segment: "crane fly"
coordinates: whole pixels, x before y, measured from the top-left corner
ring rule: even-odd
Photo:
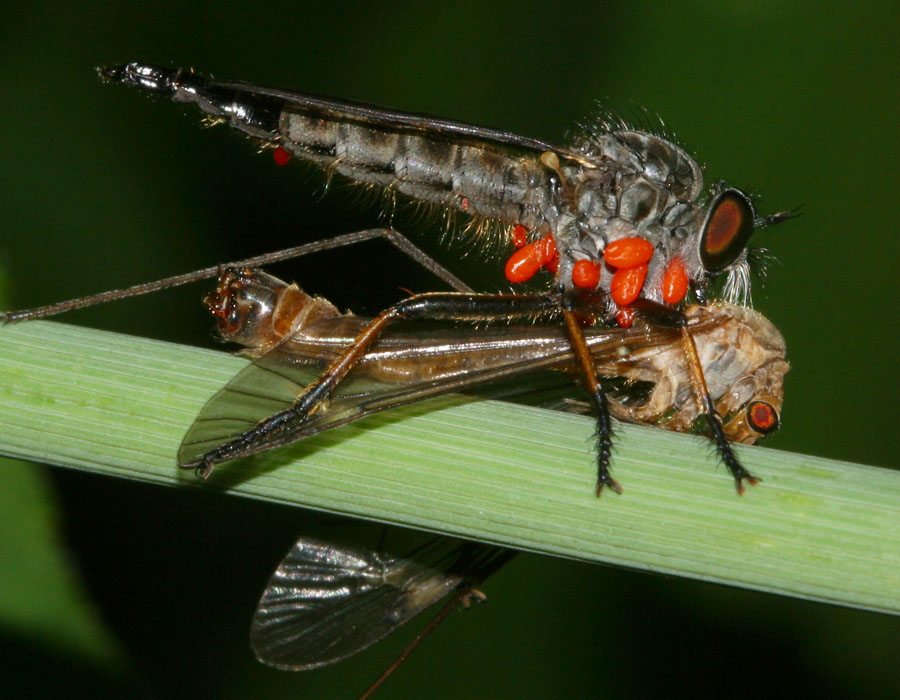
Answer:
[[[451,593],[451,599],[362,697],[368,697],[453,608],[484,597],[475,587],[515,555],[500,547],[438,537],[413,550],[398,554],[300,537],[271,576],[251,622],[250,644],[259,661],[280,669],[305,670],[335,663],[369,647]],[[280,411],[369,325],[372,319],[339,312],[333,304],[256,268],[220,267],[218,284],[204,299],[222,339],[239,344],[252,361],[207,402],[183,440],[177,459],[190,467],[212,446],[227,441]],[[493,326],[468,335],[453,327],[391,327],[373,343],[333,394],[297,436],[282,436],[278,445],[342,425],[372,413],[542,369],[578,374],[578,358],[564,329],[557,325]],[[686,326],[693,337],[709,394],[728,440],[751,444],[780,427],[784,374],[788,371],[783,338],[773,324],[755,310],[723,302],[689,306],[684,313]],[[628,327],[584,328],[585,342],[600,375],[621,384],[606,387],[612,413],[620,420],[688,433],[709,433],[705,415],[695,398],[692,371],[682,350],[680,329],[641,323]],[[208,276],[209,269],[137,287],[141,293]],[[390,230],[371,230],[336,239],[338,244],[392,237]],[[335,246],[336,238],[303,247],[305,253]],[[131,295],[128,289],[101,295],[102,300]],[[277,445],[262,442],[250,451],[261,451]]]
[[[678,328],[694,391],[721,460],[727,465],[739,494],[758,480],[739,463],[710,395],[684,309],[688,298],[705,303],[713,280],[720,277],[726,302],[743,302],[750,296],[748,246],[754,231],[786,220],[792,211],[760,216],[748,194],[719,182],[705,190],[701,168],[692,157],[666,137],[632,128],[616,118],[587,127],[567,146],[450,120],[285,90],[209,79],[191,70],[162,68],[139,62],[100,68],[102,78],[197,106],[210,122],[224,122],[272,150],[277,163],[284,164],[293,156],[355,181],[451,212],[465,213],[480,231],[484,222],[500,224],[515,249],[504,263],[505,280],[519,285],[544,275],[548,291],[507,294],[478,294],[449,272],[441,276],[456,292],[419,294],[392,305],[363,328],[324,371],[291,400],[291,405],[224,443],[181,461],[206,477],[217,464],[298,438],[321,421],[316,417],[351,370],[391,324],[402,319],[475,322],[554,319],[565,330],[598,422],[596,492],[622,489],[610,473],[614,409],[604,389],[584,331],[603,325],[631,326],[637,314],[655,324]],[[39,310],[6,316],[8,321],[42,315]],[[435,271],[442,268],[422,254],[415,258]]]
[[[435,538],[422,547],[400,556],[303,537],[296,542],[270,578],[251,624],[251,645],[259,661],[285,670],[304,670],[334,663],[365,649],[449,594],[454,596],[362,697],[368,697],[454,607],[481,595],[474,587],[505,564],[515,553],[495,546]],[[224,268],[216,288],[204,299],[223,339],[238,343],[253,361],[208,402],[183,440],[178,461],[189,463],[289,404],[372,320],[340,312],[329,302],[260,270]],[[577,372],[577,359],[564,330],[559,325],[486,328],[476,336],[459,334],[458,329],[391,328],[381,335],[321,409],[304,426],[302,435],[285,438],[285,442],[344,424],[375,412],[540,369]],[[788,369],[783,338],[774,326],[757,311],[721,302],[686,309],[687,324],[694,338],[710,392],[729,439],[750,444],[778,428],[784,377]],[[608,378],[626,380],[617,393],[609,392],[611,411],[620,419],[685,432],[705,432],[704,416],[694,399],[691,372],[681,350],[678,331],[655,326],[584,329],[585,339],[599,372]],[[259,450],[275,446],[261,443]]]
[[[207,402],[184,438],[177,457],[180,465],[197,469],[211,450],[247,435],[270,420],[290,415],[295,400],[372,324],[373,319],[340,312],[333,304],[260,270],[227,268],[204,302],[216,320],[221,338],[243,345],[242,353],[255,359]],[[244,441],[239,457],[254,454],[343,425],[373,413],[540,370],[555,369],[578,376],[578,357],[564,328],[557,325],[506,325],[481,329],[477,334],[462,334],[457,326],[418,328],[409,325],[387,328],[349,371],[347,375],[315,413],[278,431],[261,430],[257,439]],[[709,396],[728,440],[750,444],[777,428],[781,409],[783,378],[788,368],[783,339],[775,327],[759,313],[745,307],[719,302],[685,309],[686,326],[694,340]],[[636,323],[629,327],[600,327],[583,329],[585,344],[601,378],[625,380],[624,386],[607,390],[611,412],[617,419],[683,432],[709,432],[705,414],[696,399],[690,363],[681,351],[680,329]]]

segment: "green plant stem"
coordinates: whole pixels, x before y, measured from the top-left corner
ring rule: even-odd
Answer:
[[[206,400],[247,361],[221,353],[48,322],[32,322],[0,328],[0,453],[109,475],[183,487],[226,489],[229,493],[441,532],[543,553],[614,564],[886,612],[900,613],[900,472],[752,447],[737,447],[744,464],[764,482],[740,498],[705,440],[661,430],[622,425],[617,428],[614,470],[626,493],[594,497],[593,421],[589,418],[506,403],[451,396],[383,413],[269,453],[217,467],[207,483],[175,467],[175,455],[182,436]]]

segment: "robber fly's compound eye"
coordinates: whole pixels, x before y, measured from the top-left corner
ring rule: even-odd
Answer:
[[[755,228],[755,213],[749,198],[737,189],[725,189],[717,195],[712,203],[704,225],[699,244],[700,259],[707,272],[719,272],[731,265],[746,247]]]
[[[764,401],[759,400],[751,402],[747,407],[746,412],[747,422],[752,429],[763,435],[776,431],[779,427],[780,423],[778,412],[772,405]]]

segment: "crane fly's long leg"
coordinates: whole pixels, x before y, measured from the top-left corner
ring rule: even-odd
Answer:
[[[726,465],[734,479],[737,492],[740,496],[746,491],[742,481],[746,480],[750,485],[755,485],[760,481],[741,465],[723,429],[721,419],[716,411],[707,386],[694,339],[686,325],[681,325],[682,346],[691,374],[691,381],[695,395],[700,405],[700,409],[706,416],[718,454]]]
[[[400,654],[376,680],[359,696],[356,700],[367,700],[397,669],[430,633],[447,618],[452,611],[458,606],[468,607],[470,598],[480,593],[472,588],[471,583],[465,582],[459,586],[453,596],[403,650]]]
[[[483,545],[475,545],[479,550],[488,552],[484,563],[478,563],[474,568],[457,587],[453,596],[412,640],[400,654],[357,700],[366,700],[386,681],[430,633],[457,607],[469,608],[473,598],[483,602],[487,597],[475,587],[505,565],[518,554],[514,551],[498,549]]]
[[[309,385],[295,401],[291,408],[272,415],[241,435],[208,452],[199,461],[182,464],[182,468],[195,468],[201,477],[206,478],[215,464],[256,453],[270,446],[287,443],[294,428],[302,424],[308,417],[321,408],[340,382],[366,353],[387,325],[396,320],[441,320],[478,322],[527,316],[535,316],[558,310],[560,301],[556,294],[523,295],[444,293],[427,293],[410,297],[395,304],[374,318],[342,352],[316,381]]]
[[[472,293],[472,289],[397,231],[387,228],[379,228],[350,233],[331,238],[257,256],[240,261],[219,265],[151,282],[113,290],[30,309],[0,313],[0,322],[7,323],[47,317],[111,301],[142,295],[207,279],[218,277],[224,267],[258,267],[272,263],[300,257],[322,251],[346,246],[379,238],[385,239],[423,267],[445,282],[456,291]]]
[[[597,454],[598,474],[595,495],[600,496],[604,487],[607,486],[617,493],[622,494],[622,488],[610,473],[612,438],[612,426],[608,403],[598,378],[593,356],[585,339],[576,313],[569,310],[563,311],[568,333],[575,353],[587,383],[587,387],[596,411],[598,424],[598,437]]]

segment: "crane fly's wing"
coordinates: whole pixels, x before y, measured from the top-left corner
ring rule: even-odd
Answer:
[[[179,465],[187,466],[199,461],[209,451],[249,430],[266,418],[291,408],[307,386],[321,374],[322,367],[295,362],[279,346],[243,369],[208,401],[183,439],[177,458]],[[493,379],[530,371],[562,362],[569,353],[565,350],[548,357],[480,370],[475,370],[438,380],[426,380],[402,383],[378,381],[354,370],[340,383],[331,398],[287,436],[282,435],[258,444],[244,454],[253,454],[339,426],[377,412],[480,385]]]
[[[406,405],[451,392],[464,391],[494,380],[566,365],[571,361],[571,350],[565,337],[558,328],[528,327],[495,332],[499,338],[513,333],[530,334],[536,339],[552,330],[557,338],[543,345],[540,353],[520,356],[510,352],[496,362],[480,367],[474,363],[464,371],[437,379],[427,373],[407,381],[383,381],[368,375],[363,362],[356,366],[337,387],[330,399],[311,415],[290,430],[248,446],[234,457],[251,455],[337,427],[377,412]],[[312,356],[291,354],[289,344],[283,343],[243,369],[208,401],[183,439],[178,455],[178,465],[189,467],[199,463],[209,451],[249,430],[268,417],[291,408],[307,386],[319,376],[323,367]],[[672,331],[651,328],[588,330],[586,338],[595,356],[609,356],[625,347],[634,348],[672,343]],[[431,361],[427,334],[391,338],[394,347],[405,345],[412,356],[420,356],[423,364]],[[467,352],[478,353],[490,342],[477,335]]]
[[[256,360],[237,373],[227,384],[209,399],[182,440],[177,457],[178,464],[182,466],[196,462],[205,454],[219,445],[248,430],[265,418],[290,408],[302,390],[319,376],[321,369],[313,366],[285,366],[278,347],[265,356]]]
[[[502,565],[512,554],[497,547],[467,543],[437,536],[422,548],[401,557],[379,554],[370,550],[303,538],[296,542],[273,574],[260,600],[251,625],[251,646],[260,661],[286,670],[303,670],[337,662],[362,650],[381,639],[448,594],[465,580],[484,578]]]

